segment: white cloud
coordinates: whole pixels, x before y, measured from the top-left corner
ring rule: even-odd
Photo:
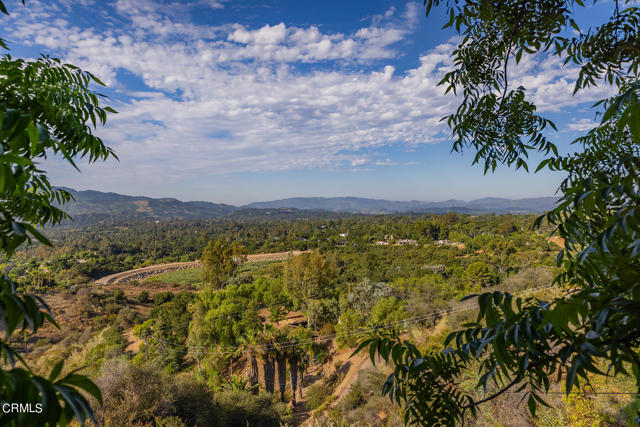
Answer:
[[[351,166],[363,166],[371,163],[370,159],[366,157],[359,157],[361,158],[356,158],[352,160],[351,161]]]
[[[567,126],[570,131],[576,131],[583,132],[588,131],[598,126],[598,123],[590,119],[582,118],[584,119],[574,120]]]
[[[440,119],[454,109],[454,99],[436,84],[451,65],[449,54],[455,46],[447,42],[424,53],[417,67],[400,73],[384,59],[400,55],[394,46],[411,32],[422,9],[412,2],[402,12],[394,9],[371,19],[372,24],[348,34],[327,33],[314,26],[298,27],[277,23],[256,28],[235,24],[218,27],[206,27],[170,20],[154,3],[118,0],[115,8],[132,23],[102,31],[78,28],[52,13],[45,5],[33,0],[35,9],[13,16],[22,23],[13,33],[13,38],[60,51],[66,60],[94,72],[111,85],[124,91],[123,83],[118,81],[118,71],[125,70],[141,79],[150,89],[144,92],[126,92],[133,100],[115,106],[119,112],[99,134],[118,152],[121,162],[91,167],[86,174],[94,179],[118,181],[156,179],[160,170],[162,179],[176,182],[197,175],[251,171],[394,165],[392,158],[374,161],[362,151],[372,153],[379,148],[399,143],[411,146],[443,140],[446,130]],[[554,111],[598,96],[598,91],[571,98],[575,69],[566,70],[555,57],[539,62],[527,57],[513,70],[512,83],[523,84],[542,111]],[[332,66],[300,71],[299,63],[324,64],[329,60]],[[224,6],[214,1],[210,7]]]
[[[527,89],[527,97],[535,104],[540,112],[557,112],[567,107],[576,105],[580,103],[595,101],[612,94],[612,87],[602,86],[581,91],[573,95],[575,81],[578,75],[579,69],[573,66],[565,67],[563,59],[556,56],[547,56],[542,59],[538,56],[525,55],[517,66],[512,63],[512,70],[509,77],[512,87],[523,86]]]

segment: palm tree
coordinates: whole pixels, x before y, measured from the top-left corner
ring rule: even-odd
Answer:
[[[297,392],[297,399],[302,400],[302,393],[304,374],[309,362],[309,355],[307,346],[299,346],[296,338],[296,345],[291,347],[288,353],[288,359],[290,372],[290,376],[292,396],[292,404],[296,406],[296,390]]]
[[[281,402],[285,402],[285,395],[287,384],[286,376],[287,358],[287,352],[285,348],[283,348],[279,342],[287,341],[287,336],[283,334],[278,334],[278,342],[276,342],[276,361],[277,365],[278,381],[280,394],[280,398]]]
[[[263,329],[260,334],[259,339],[260,345],[258,355],[263,364],[265,390],[270,393],[274,393],[275,379],[275,366],[274,362],[275,348],[278,332],[272,325],[264,325]]]
[[[299,382],[298,389],[298,399],[301,401],[303,397],[302,392],[304,381],[304,375],[309,364],[309,353],[304,349],[300,347],[300,352],[297,365]]]
[[[298,375],[299,349],[295,347],[291,347],[287,353],[287,357],[289,364],[289,368],[291,388],[291,402],[294,407],[296,404],[296,391],[298,388]]]
[[[250,385],[253,394],[258,394],[258,366],[256,356],[256,349],[255,347],[258,342],[258,338],[253,331],[251,331],[245,336],[241,337],[240,341],[247,353],[248,361],[247,360],[246,373],[247,379]]]

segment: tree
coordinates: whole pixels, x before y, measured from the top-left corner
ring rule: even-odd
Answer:
[[[496,278],[490,266],[484,262],[480,261],[475,261],[477,262],[472,263],[465,269],[464,278],[473,284],[479,286],[484,287],[492,285],[496,283]]]
[[[106,123],[107,113],[116,111],[99,105],[99,95],[89,87],[94,84],[105,86],[96,77],[69,64],[62,64],[59,60],[43,56],[34,61],[27,61],[3,54],[0,61],[0,256],[10,259],[19,245],[36,240],[46,245],[52,245],[42,233],[42,228],[49,224],[56,224],[69,217],[60,207],[73,198],[67,191],[52,187],[45,171],[39,168],[38,162],[52,154],[59,155],[77,170],[75,159],[86,158],[91,162],[116,156],[93,132],[91,127]],[[48,378],[38,376],[33,373],[17,351],[9,342],[17,327],[34,333],[48,321],[57,327],[46,304],[38,297],[17,292],[17,285],[5,276],[0,279],[0,312],[4,334],[0,342],[3,364],[0,370],[0,401],[41,404],[42,412],[9,412],[0,416],[0,423],[16,425],[68,424],[75,416],[83,425],[86,419],[95,419],[87,399],[78,391],[83,390],[101,402],[101,393],[95,384],[75,371],[61,377],[63,362],[57,363]],[[8,14],[4,4],[0,0],[0,12]],[[7,49],[6,44],[0,38],[0,47]],[[25,367],[16,367],[18,361]]]
[[[389,297],[381,298],[372,309],[369,321],[370,326],[381,325],[398,322],[406,318],[406,311],[403,302],[398,300],[392,296]]]
[[[346,346],[351,347],[356,347],[358,337],[352,333],[363,327],[364,322],[359,312],[351,308],[350,308],[343,312],[335,329],[337,334],[336,341],[341,349]]]
[[[297,391],[301,399],[302,379],[302,368],[305,363],[305,361],[308,357],[306,349],[299,343],[299,335],[293,334],[288,337],[290,342],[285,349],[289,366],[289,373],[291,388],[291,404],[295,407],[297,403],[296,398],[296,393]]]
[[[407,423],[452,425],[469,412],[474,416],[479,405],[511,389],[526,393],[528,407],[533,416],[549,388],[552,374],[565,379],[566,393],[588,380],[589,375],[602,375],[598,364],[608,365],[612,375],[630,372],[635,378],[640,392],[640,359],[637,352],[640,340],[640,157],[639,52],[640,8],[620,8],[618,2],[612,3],[611,17],[597,27],[581,28],[573,18],[574,8],[584,6],[583,1],[425,1],[427,13],[442,4],[450,17],[446,25],[463,36],[453,54],[454,69],[446,74],[440,84],[462,97],[459,108],[445,119],[452,131],[454,152],[470,147],[476,154],[473,163],[483,163],[485,173],[503,165],[528,170],[529,153],[536,152],[545,157],[535,170],[547,169],[564,172],[557,207],[536,221],[538,227],[546,221],[566,243],[556,262],[563,270],[554,280],[555,284],[572,290],[548,302],[532,297],[519,299],[501,291],[476,296],[480,310],[476,321],[449,335],[443,351],[424,356],[414,345],[389,336],[370,337],[360,345],[397,365],[394,374],[382,391],[403,405]],[[525,86],[510,86],[509,66],[520,62],[524,56],[543,56],[555,54],[578,69],[573,94],[602,83],[613,86],[615,94],[594,104],[598,120],[590,130],[574,141],[578,151],[561,156],[547,133],[556,126],[536,112],[536,106],[527,98]],[[499,388],[495,393],[478,400],[456,386],[460,372],[473,365],[480,366],[480,388],[492,381]]]
[[[240,264],[246,260],[246,249],[235,244],[228,245],[220,240],[216,240],[216,242],[209,241],[208,245],[203,251],[201,259],[203,266],[203,281],[211,285],[216,289],[222,288],[227,280],[232,277]]]
[[[331,282],[333,272],[330,264],[321,254],[314,252],[307,252],[289,259],[285,265],[284,274],[284,282],[286,290],[298,307],[307,306],[312,298],[321,298],[324,293]]]
[[[269,308],[270,315],[269,316],[269,320],[275,323],[277,327],[279,323],[279,322],[285,319],[287,314],[287,310],[281,305],[277,304],[270,307]]]
[[[264,381],[265,389],[268,393],[273,393],[275,389],[275,358],[277,353],[276,348],[277,344],[278,332],[272,325],[264,325],[263,329],[260,333],[259,338],[261,345],[258,350],[258,356],[263,362]]]
[[[291,352],[290,350],[288,358],[291,389],[291,402],[294,407],[297,403],[296,400],[296,392],[298,388],[298,375],[299,369],[295,351]]]
[[[354,308],[363,317],[367,316],[374,305],[382,298],[391,296],[392,292],[390,287],[385,282],[373,282],[368,279],[364,279],[352,288],[351,291],[347,297],[347,301],[350,307]]]
[[[333,299],[311,299],[307,305],[307,322],[309,327],[314,330],[318,330],[318,326],[335,323],[337,321],[339,308],[337,302]]]
[[[286,378],[287,366],[287,354],[286,349],[282,348],[278,342],[276,352],[276,367],[280,397],[281,402],[285,402],[285,397],[287,382]],[[286,336],[279,335],[279,340],[284,340]]]
[[[240,340],[247,355],[246,375],[253,394],[258,394],[259,389],[258,376],[258,366],[256,356],[256,351],[255,347],[258,342],[258,338],[254,330],[250,330]]]
[[[308,328],[298,328],[290,334],[291,341],[296,344],[289,347],[290,378],[292,391],[292,404],[296,406],[296,387],[297,389],[297,397],[300,401],[303,398],[302,391],[304,383],[304,377],[306,369],[310,362],[310,354],[315,344],[312,339],[313,334]],[[295,374],[292,370],[296,370]]]

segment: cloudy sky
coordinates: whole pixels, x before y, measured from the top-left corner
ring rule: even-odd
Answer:
[[[271,1],[199,0],[188,2],[149,0],[92,0],[28,1],[25,8],[16,0],[7,0],[11,16],[0,18],[2,35],[8,42],[13,56],[33,58],[43,51],[95,73],[108,85],[109,104],[120,112],[95,132],[116,151],[121,160],[82,166],[79,174],[54,157],[44,164],[56,185],[130,194],[239,204],[294,196],[355,196],[407,200],[471,199],[488,196],[516,198],[553,195],[561,177],[550,173],[528,174],[506,169],[485,177],[480,167],[471,167],[472,154],[451,154],[447,128],[438,121],[455,107],[457,101],[436,84],[450,65],[449,55],[455,44],[454,34],[440,29],[445,19],[437,14],[425,18],[422,2],[277,0]],[[560,131],[551,137],[566,150],[569,142],[592,124],[595,115],[590,107],[604,89],[571,97],[576,68],[565,68],[557,57],[526,58],[510,77],[514,84],[523,84],[542,112],[557,123]],[[607,4],[579,12],[584,21],[608,15]]]

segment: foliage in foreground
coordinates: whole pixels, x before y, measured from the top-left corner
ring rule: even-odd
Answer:
[[[483,162],[485,173],[501,164],[527,169],[528,153],[534,150],[546,156],[537,169],[561,170],[567,177],[560,186],[561,195],[557,207],[537,222],[548,221],[567,244],[556,259],[563,272],[553,281],[567,292],[549,303],[534,298],[522,299],[498,291],[477,296],[480,309],[477,320],[448,336],[446,349],[426,356],[410,343],[387,336],[366,339],[358,349],[369,348],[372,360],[377,353],[397,366],[382,391],[404,405],[407,424],[451,425],[462,420],[467,410],[474,416],[479,405],[511,390],[524,391],[531,415],[545,402],[541,396],[549,390],[551,378],[564,379],[567,393],[588,382],[589,375],[632,374],[640,391],[640,250],[640,149],[640,115],[637,42],[640,37],[640,8],[619,9],[617,1],[610,20],[583,32],[573,19],[573,7],[585,5],[580,1],[445,2],[450,26],[464,37],[453,54],[456,69],[446,74],[441,84],[464,97],[457,111],[446,118],[452,131],[455,151],[470,147],[477,153],[473,163]],[[524,87],[510,88],[508,66],[528,55],[556,54],[579,67],[574,93],[598,84],[611,85],[618,94],[596,103],[601,121],[573,143],[580,146],[580,152],[562,156],[547,136],[546,129],[556,127],[536,112],[536,106],[527,99]],[[457,386],[461,370],[479,361],[482,371],[477,387],[486,389],[488,383],[494,383],[499,391],[477,400]],[[427,14],[442,3],[438,0],[427,0]],[[609,368],[603,373],[600,361]]]
[[[102,84],[96,77],[71,65],[44,56],[35,61],[15,60],[5,53],[0,59],[0,255],[6,259],[11,257],[18,246],[33,239],[51,245],[37,228],[61,222],[67,215],[58,207],[71,199],[69,192],[51,187],[45,171],[38,168],[38,161],[53,153],[60,155],[71,165],[76,167],[73,159],[86,156],[91,162],[114,155],[92,132],[89,124],[105,124],[107,113],[113,109],[99,107],[98,94],[89,89],[91,83]],[[35,333],[47,320],[56,326],[45,303],[39,298],[18,293],[15,284],[4,276],[0,281],[0,314],[4,335],[0,341],[0,350],[5,368],[0,369],[0,401],[31,406],[25,411],[3,411],[0,421],[1,425],[66,425],[74,416],[83,424],[87,418],[93,419],[93,412],[81,389],[101,402],[101,392],[89,379],[75,372],[62,376],[62,362],[56,365],[48,378],[35,375],[9,341],[18,327]],[[0,1],[0,11],[7,13],[4,4]],[[5,43],[0,38],[0,46],[6,49]],[[16,367],[19,361],[24,367]]]

